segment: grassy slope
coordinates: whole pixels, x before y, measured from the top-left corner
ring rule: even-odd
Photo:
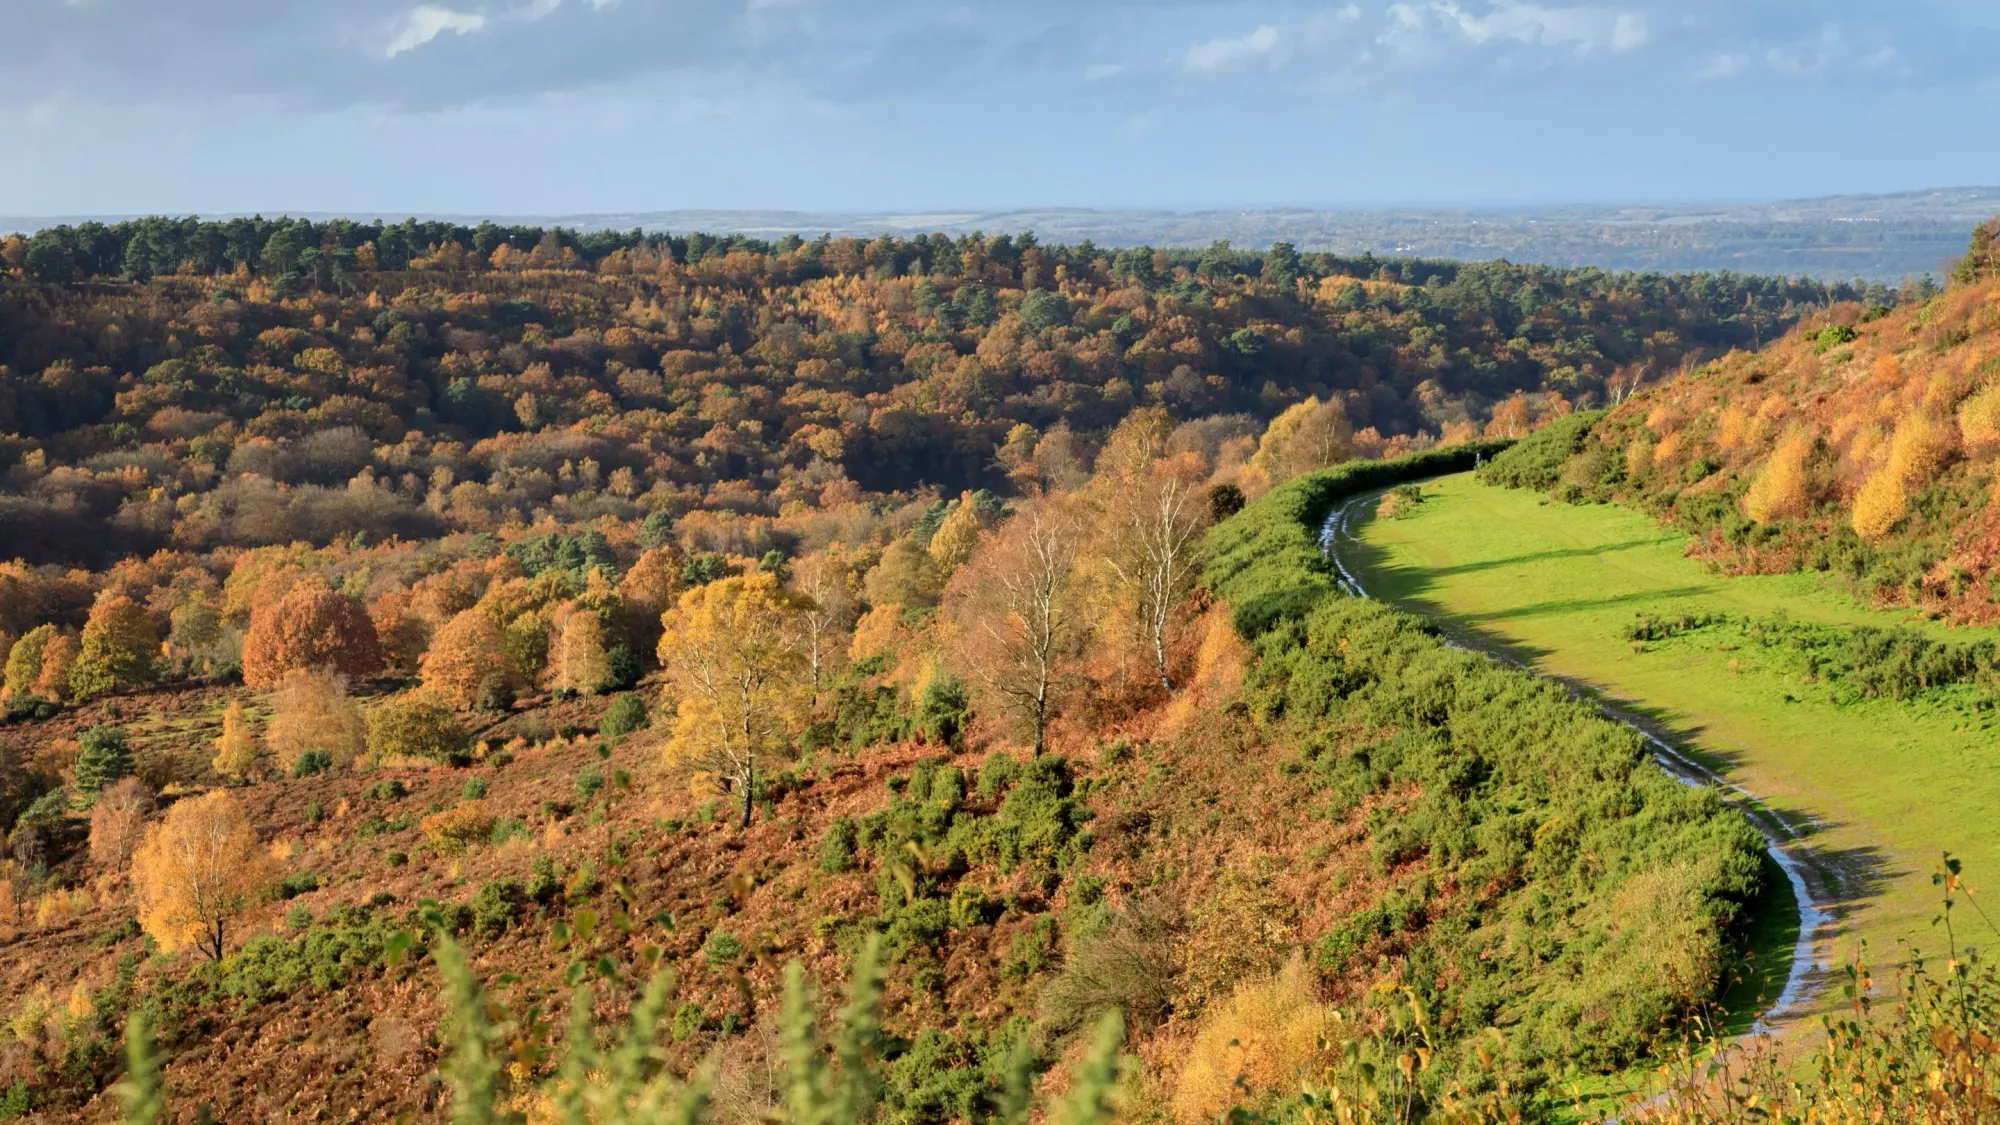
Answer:
[[[1377,596],[1464,623],[1543,669],[1591,684],[1667,725],[1705,759],[1794,821],[1818,824],[1812,843],[1847,871],[1844,936],[1861,936],[1878,949],[1902,937],[1936,949],[1943,939],[1928,928],[1935,904],[1927,877],[1945,848],[1965,857],[1975,875],[2000,869],[2000,844],[1990,829],[2000,805],[2000,763],[1991,722],[1941,704],[1877,700],[1835,706],[1824,689],[1770,666],[1757,649],[1723,651],[1710,642],[1676,642],[1636,652],[1622,630],[1637,614],[1687,610],[1765,616],[1782,612],[1800,621],[1892,624],[1909,616],[1868,610],[1809,576],[1730,578],[1713,576],[1682,554],[1688,538],[1623,508],[1550,504],[1535,493],[1486,487],[1461,474],[1425,488],[1430,498],[1411,518],[1367,523],[1358,552]]]

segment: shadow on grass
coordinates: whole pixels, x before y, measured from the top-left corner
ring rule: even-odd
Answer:
[[[1551,550],[1427,570],[1426,573],[1441,577],[1482,572],[1510,567],[1582,557],[1591,557],[1658,545],[1672,540],[1672,535],[1651,538],[1637,539],[1590,548]],[[1352,553],[1357,559],[1361,555],[1358,549],[1351,552],[1343,545],[1343,554]]]

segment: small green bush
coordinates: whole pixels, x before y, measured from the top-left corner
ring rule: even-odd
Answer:
[[[602,772],[592,769],[579,774],[574,780],[574,787],[580,804],[588,805],[605,786],[605,777]]]
[[[365,799],[381,801],[401,798],[407,796],[409,791],[403,782],[397,779],[384,779],[376,782],[364,788],[361,795]]]
[[[856,824],[850,817],[835,818],[822,841],[818,854],[818,864],[821,871],[830,874],[837,874],[853,870],[856,865]]]
[[[704,958],[709,965],[716,968],[722,968],[732,964],[743,954],[744,947],[739,938],[725,930],[717,929],[710,933],[704,944],[702,952]]]
[[[649,721],[646,706],[643,699],[636,693],[626,693],[615,697],[597,729],[602,736],[616,740],[646,727]]]
[[[486,797],[488,790],[488,784],[485,779],[476,777],[467,779],[462,789],[462,798],[469,801],[481,800]]]
[[[330,752],[319,750],[308,750],[301,754],[294,763],[292,773],[293,779],[301,779],[323,774],[332,769],[333,761]]]
[[[514,922],[528,899],[525,888],[518,880],[500,879],[484,884],[475,895],[471,903],[473,914],[472,931],[485,936],[496,936],[505,932]]]
[[[278,897],[283,900],[289,900],[320,889],[320,884],[316,874],[308,872],[288,876],[282,880],[277,889]]]

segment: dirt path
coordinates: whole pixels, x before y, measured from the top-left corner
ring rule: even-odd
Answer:
[[[1799,909],[1799,932],[1783,991],[1756,1021],[1749,1035],[1782,1035],[1794,1030],[1808,1013],[1808,1005],[1830,979],[1837,925],[1828,904],[1838,900],[1844,873],[1804,844],[1802,831],[1811,825],[1796,825],[1747,790],[1713,773],[1667,740],[1666,732],[1587,685],[1567,677],[1552,675],[1523,662],[1475,632],[1449,619],[1431,618],[1451,644],[1563,684],[1576,697],[1596,704],[1608,717],[1629,727],[1644,739],[1659,766],[1683,785],[1716,787],[1730,804],[1742,811],[1767,842],[1767,851],[1791,884]],[[1358,597],[1369,597],[1364,584],[1342,555],[1342,542],[1357,542],[1353,529],[1357,517],[1386,493],[1382,490],[1357,496],[1333,511],[1322,530],[1321,547],[1338,572],[1342,587]]]

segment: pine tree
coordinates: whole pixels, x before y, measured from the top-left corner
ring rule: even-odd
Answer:
[[[134,761],[124,733],[116,728],[99,724],[86,729],[80,736],[82,750],[75,764],[75,788],[84,794],[93,795],[115,782],[134,773]]]

